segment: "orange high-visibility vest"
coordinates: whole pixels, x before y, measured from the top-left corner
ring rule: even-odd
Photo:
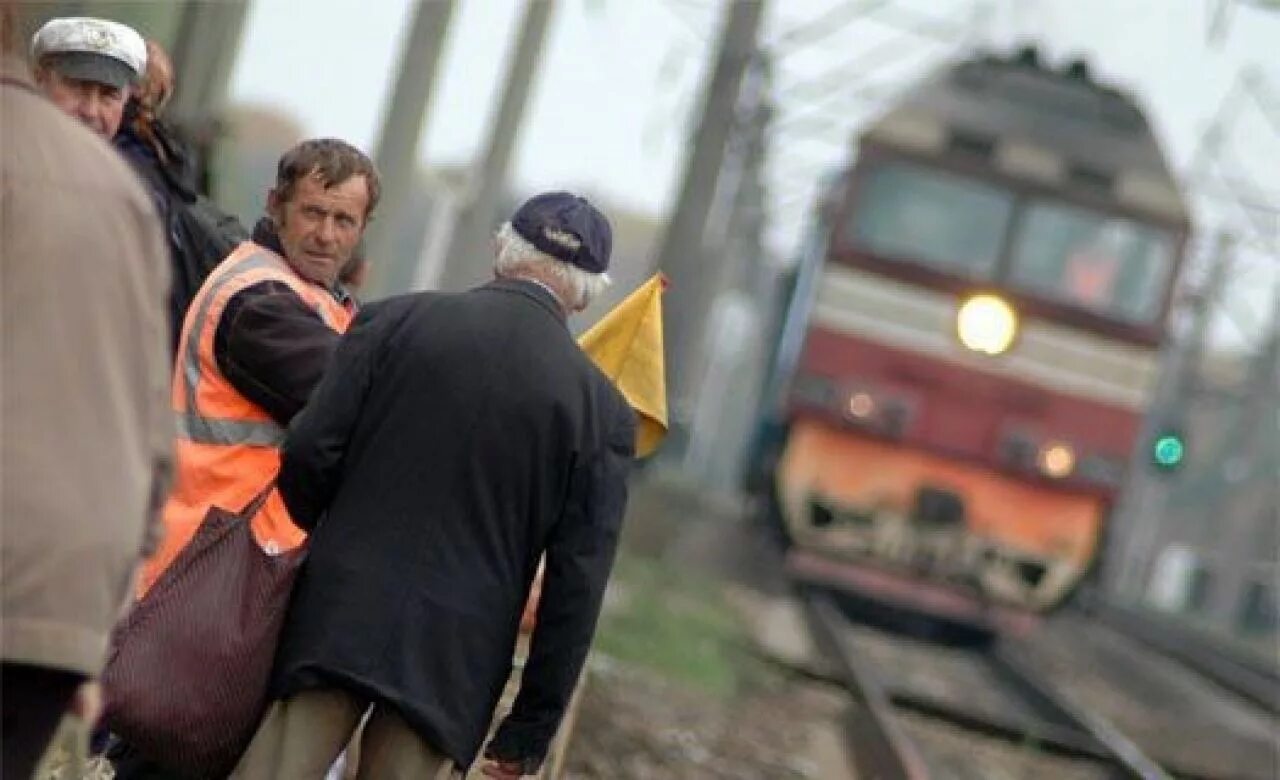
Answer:
[[[253,242],[243,242],[210,274],[190,305],[184,323],[173,377],[171,401],[177,424],[175,484],[162,512],[163,536],[158,550],[145,562],[138,584],[138,596],[144,594],[191,540],[211,506],[238,513],[278,474],[284,430],[260,407],[243,397],[219,370],[214,351],[215,334],[227,302],[241,290],[268,280],[283,283],[316,311],[329,326],[341,334],[347,330],[355,312],[337,301],[329,291],[298,276],[279,255]],[[261,511],[250,523],[255,537],[264,550],[273,554],[298,547],[306,534],[293,523],[278,493],[273,490]]]

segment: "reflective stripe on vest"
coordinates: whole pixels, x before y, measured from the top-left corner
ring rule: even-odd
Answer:
[[[331,317],[329,312],[323,307],[320,307],[315,310],[324,322],[333,330],[341,332],[343,330],[335,320]]]
[[[280,447],[285,437],[285,429],[272,422],[221,419],[205,417],[189,413],[177,413],[176,417],[177,435],[182,438],[197,443],[205,444]]]
[[[204,295],[189,333],[182,368],[185,386],[185,412],[175,414],[178,436],[193,442],[214,445],[280,446],[285,434],[285,429],[273,421],[231,420],[206,417],[197,412],[197,396],[200,378],[200,346],[210,310],[220,291],[242,273],[262,268],[275,268],[283,270],[281,263],[260,249],[227,270],[222,276],[214,281]],[[324,313],[320,312],[322,318],[332,327]]]
[[[321,286],[312,284],[293,272],[284,259],[260,245],[244,241],[206,280],[186,316],[170,394],[171,410],[180,433],[175,439],[176,471],[174,484],[161,515],[165,533],[155,554],[148,559],[139,578],[138,594],[145,593],[191,542],[212,506],[233,511],[245,506],[279,470],[284,431],[266,411],[239,392],[218,367],[214,350],[218,326],[229,302],[242,290],[270,281],[282,283],[327,322],[335,322],[340,333],[349,326],[352,313]],[[278,491],[271,491],[262,509],[249,523],[255,541],[265,550],[295,550],[305,539],[305,533],[293,523]]]

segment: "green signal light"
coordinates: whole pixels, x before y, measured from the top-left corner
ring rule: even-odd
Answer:
[[[1184,442],[1181,437],[1173,434],[1165,434],[1160,436],[1154,441],[1153,454],[1156,464],[1163,468],[1175,468],[1184,460],[1186,450]]]

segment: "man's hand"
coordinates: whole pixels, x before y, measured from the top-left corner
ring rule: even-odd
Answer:
[[[80,685],[73,698],[69,708],[70,712],[81,719],[87,725],[92,728],[102,714],[103,708],[103,701],[101,685],[95,680],[90,680]]]
[[[490,760],[483,766],[482,771],[485,776],[499,780],[518,780],[522,775],[522,769],[521,762],[515,761],[508,761]]]

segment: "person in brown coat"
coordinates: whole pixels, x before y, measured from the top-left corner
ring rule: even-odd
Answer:
[[[130,592],[131,577],[147,542],[147,526],[167,488],[168,459],[173,433],[168,407],[167,261],[159,224],[143,187],[114,148],[41,95],[10,44],[0,55],[0,360],[0,636],[3,778],[28,778],[81,684],[101,670],[110,630]],[[0,0],[0,36],[12,42],[8,1]]]

